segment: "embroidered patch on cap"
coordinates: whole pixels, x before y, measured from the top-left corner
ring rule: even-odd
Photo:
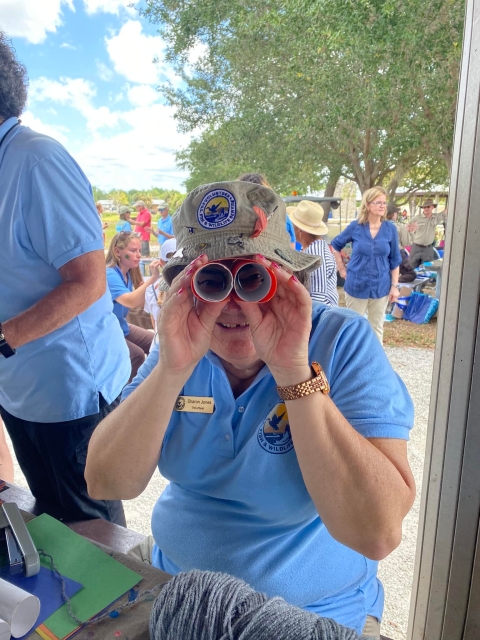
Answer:
[[[207,229],[217,229],[222,228],[230,224],[235,220],[236,214],[236,202],[234,196],[230,192],[223,189],[216,189],[207,193],[203,198],[197,211],[197,219],[201,226]]]
[[[257,435],[258,442],[263,449],[269,453],[276,454],[282,454],[287,453],[293,449],[293,442],[291,434],[286,406],[283,402],[275,405],[266,418],[264,422],[258,430]]]

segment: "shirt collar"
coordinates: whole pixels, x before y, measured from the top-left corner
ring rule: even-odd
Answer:
[[[0,125],[0,139],[14,126],[19,122],[18,118],[16,117],[10,117],[1,124]]]

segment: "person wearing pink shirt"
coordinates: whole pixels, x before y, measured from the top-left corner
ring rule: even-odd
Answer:
[[[135,233],[139,234],[141,238],[141,255],[144,257],[150,257],[150,248],[149,244],[150,238],[150,232],[145,229],[151,227],[151,219],[152,219],[150,211],[146,207],[145,202],[139,200],[132,205],[135,207],[138,212],[136,220]]]

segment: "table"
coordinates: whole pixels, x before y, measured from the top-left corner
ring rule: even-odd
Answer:
[[[140,583],[138,587],[140,591],[149,590],[158,585],[164,585],[172,576],[126,555],[129,550],[144,539],[143,535],[106,521],[98,519],[93,520],[71,523],[66,523],[72,530],[88,539],[114,558],[138,574]],[[159,587],[153,595],[146,598],[129,610],[120,614],[118,618],[108,618],[91,626],[85,627],[74,636],[76,640],[89,640],[93,637],[100,639],[119,637],[131,640],[150,640],[149,629],[149,620],[153,602],[160,589]],[[37,512],[35,499],[29,491],[14,485],[7,484],[8,489],[0,493],[0,500],[7,502],[16,502],[22,512],[23,517],[26,523],[41,513]],[[122,604],[128,601],[128,593],[111,605],[110,609],[114,610]],[[38,634],[34,630],[27,636],[27,640],[39,640]]]
[[[117,552],[125,554],[144,540],[145,536],[141,534],[123,527],[101,519],[95,519],[70,523],[66,522],[65,524],[74,531],[93,542],[103,545]],[[36,502],[32,494],[28,490],[7,483],[8,489],[0,494],[0,500],[7,502],[16,502],[20,510],[33,515],[39,515],[43,512],[37,508]]]

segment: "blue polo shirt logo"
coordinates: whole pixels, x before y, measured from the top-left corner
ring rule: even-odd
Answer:
[[[232,223],[236,216],[236,202],[234,197],[230,192],[223,189],[216,189],[207,193],[202,200],[197,212],[197,219],[201,226],[207,229],[216,229],[224,227]]]
[[[269,453],[276,454],[282,454],[287,453],[293,449],[293,442],[291,434],[286,405],[282,402],[277,404],[268,414],[263,424],[259,428],[257,436],[260,446]]]

